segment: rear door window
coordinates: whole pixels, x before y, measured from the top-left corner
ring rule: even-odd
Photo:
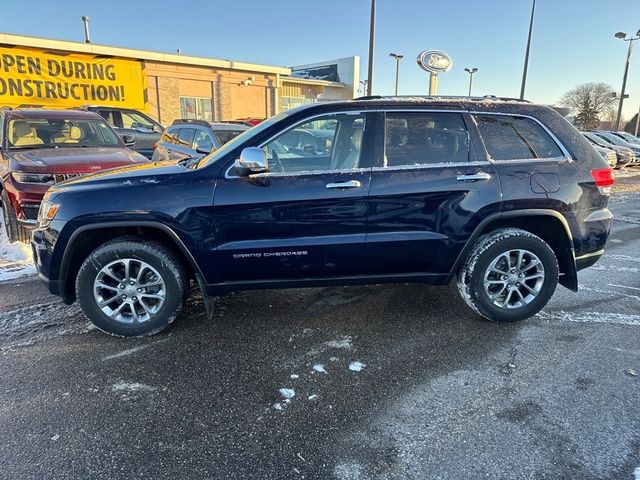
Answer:
[[[413,166],[433,165],[455,163],[465,163],[469,161],[470,149],[469,137],[467,129],[461,114],[444,112],[387,112],[385,123],[385,153],[383,166],[387,168]]]
[[[193,149],[199,150],[203,152],[211,152],[214,148],[213,142],[211,136],[206,131],[198,129],[195,135],[194,141],[193,145],[194,145]]]
[[[532,119],[525,117],[502,115],[476,115],[476,121],[490,159],[500,161],[530,159],[545,159],[560,158],[564,156],[559,146],[541,125]]]

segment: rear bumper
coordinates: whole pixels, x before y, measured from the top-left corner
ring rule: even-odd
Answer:
[[[604,253],[604,250],[599,250],[599,251],[579,256],[575,260],[576,264],[576,268],[578,271],[589,267],[593,265],[601,258]]]

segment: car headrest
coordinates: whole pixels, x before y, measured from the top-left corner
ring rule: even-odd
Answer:
[[[32,131],[31,127],[28,122],[24,121],[13,121],[13,137],[14,139],[31,135]]]
[[[69,138],[72,140],[80,140],[82,136],[82,132],[80,128],[76,126],[71,126],[69,134]]]
[[[352,145],[354,149],[354,150],[358,151],[361,149],[363,136],[363,131],[361,128],[357,128],[353,131],[352,138]]]

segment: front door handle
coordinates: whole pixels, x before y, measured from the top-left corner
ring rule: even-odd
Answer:
[[[338,189],[353,188],[357,188],[361,187],[361,185],[360,181],[356,180],[352,180],[350,181],[340,182],[330,183],[326,185],[327,190],[328,189]]]
[[[488,180],[491,178],[491,174],[484,172],[477,172],[479,173],[472,174],[458,175],[457,177],[457,181],[469,181]]]

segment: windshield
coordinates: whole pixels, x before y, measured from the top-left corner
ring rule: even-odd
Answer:
[[[604,132],[597,132],[596,135],[602,138],[603,138],[613,144],[620,146],[628,146],[628,142],[625,141],[615,135]]]
[[[584,136],[595,144],[605,148],[610,146],[610,144],[608,144],[603,140],[596,135],[589,133],[583,133]]]
[[[237,147],[270,127],[277,122],[290,115],[293,110],[282,112],[261,123],[256,126],[249,129],[228,142],[211,154],[202,158],[195,166],[195,168],[202,168],[215,162]]]
[[[640,143],[640,139],[639,139],[633,135],[625,132],[620,132],[622,133],[617,134],[622,137],[626,140],[632,143]]]
[[[121,146],[120,139],[110,127],[102,119],[68,119],[58,118],[54,119],[38,118],[22,118],[9,121],[7,129],[7,141],[10,149],[43,148],[95,147],[112,146]]]

